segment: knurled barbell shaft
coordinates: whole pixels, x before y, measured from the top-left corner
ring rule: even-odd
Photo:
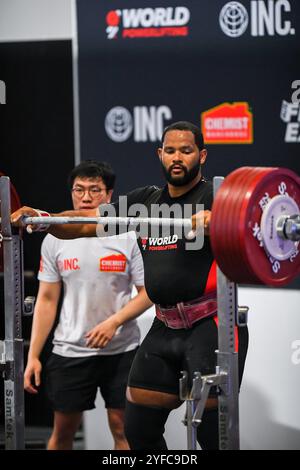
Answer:
[[[160,226],[184,227],[188,230],[192,230],[192,224],[190,219],[153,218],[131,217],[79,217],[64,216],[60,217],[24,217],[23,221],[24,225],[34,225],[41,224],[46,225],[69,224],[89,224],[118,225],[131,225],[136,226],[140,224],[144,225],[148,224]]]
[[[24,217],[22,221],[24,225],[36,225],[40,224],[47,225],[78,224],[92,224],[115,225],[135,226],[142,224],[149,224],[157,226],[170,226],[178,228],[182,227],[188,230],[192,230],[192,224],[190,219],[153,218],[118,217],[77,217],[67,216],[57,217]],[[300,216],[299,214],[288,217],[284,217],[284,229],[277,229],[277,233],[281,238],[296,241],[300,241]],[[1,217],[0,219],[0,225],[1,223]]]

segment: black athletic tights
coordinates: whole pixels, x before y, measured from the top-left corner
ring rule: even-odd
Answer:
[[[125,415],[125,432],[129,445],[132,450],[167,450],[167,446],[163,436],[165,429],[165,424],[171,409],[148,407],[131,403],[127,401]],[[203,415],[203,420],[197,431],[197,439],[200,445],[203,450],[218,450],[218,409],[205,411]]]

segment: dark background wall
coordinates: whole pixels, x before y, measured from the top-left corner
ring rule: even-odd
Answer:
[[[90,0],[88,6],[84,0],[77,0],[78,41],[79,45],[80,117],[81,129],[81,157],[85,158],[92,154],[100,159],[104,157],[110,160],[118,172],[118,191],[124,192],[139,186],[163,182],[156,153],[159,142],[159,132],[154,138],[147,132],[143,141],[137,133],[146,123],[141,108],[149,115],[153,109],[157,112],[163,105],[172,113],[163,120],[163,126],[177,120],[189,120],[201,126],[201,113],[223,103],[246,102],[253,116],[253,144],[208,144],[208,159],[204,171],[207,176],[226,175],[234,169],[245,165],[256,166],[281,166],[291,168],[300,174],[300,142],[290,143],[285,142],[286,125],[280,116],[283,99],[291,103],[291,83],[300,76],[300,30],[300,2],[295,0],[283,3],[279,1],[242,1],[237,3],[247,12],[248,24],[244,33],[234,38],[226,35],[220,27],[219,16],[223,7],[230,3],[225,0],[203,1],[159,0],[128,1]],[[151,21],[157,7],[170,12],[172,22],[176,16],[176,7],[185,7],[189,13],[185,36],[157,36],[150,35],[162,33],[162,27]],[[120,112],[111,117],[109,129],[118,129],[121,142],[112,139],[105,127],[110,111],[116,107],[126,108],[127,116]],[[262,24],[261,36],[254,36],[254,27]],[[114,36],[109,38],[109,26],[118,28]],[[135,17],[137,22],[126,23],[127,16]],[[269,16],[267,27],[263,20],[268,12]],[[290,12],[285,10],[287,3],[290,7]],[[297,116],[291,119],[297,124]]]
[[[66,185],[67,176],[74,163],[72,63],[71,40],[64,41],[43,41],[8,43],[0,43],[0,61],[1,79],[5,81],[7,88],[7,104],[1,107],[0,171],[9,175],[19,194],[22,203],[33,207],[42,208],[55,212],[71,207],[71,202]],[[24,234],[24,269],[29,272],[25,279],[25,295],[36,295],[38,286],[36,275],[39,266],[40,246],[44,235],[38,234],[31,236]],[[44,387],[36,398],[25,393],[26,405],[26,424],[50,424],[51,418],[49,407],[45,406]],[[26,344],[30,338],[31,318],[23,318],[23,334]],[[1,338],[3,338],[3,286],[1,282]],[[50,345],[48,341],[43,358],[47,357]],[[3,420],[3,409],[1,405],[0,412]],[[25,345],[25,354],[29,348]],[[0,387],[2,394],[4,387]]]

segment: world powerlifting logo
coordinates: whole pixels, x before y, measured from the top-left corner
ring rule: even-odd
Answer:
[[[115,39],[119,37],[126,38],[136,38],[188,36],[189,32],[188,24],[190,19],[190,12],[188,8],[184,6],[168,7],[146,8],[118,9],[109,11],[106,16],[106,31],[108,39]]]
[[[141,238],[141,246],[143,251],[157,251],[176,250],[178,246],[177,244],[179,236],[176,234],[172,235],[171,237],[171,235],[164,237],[157,237]]]

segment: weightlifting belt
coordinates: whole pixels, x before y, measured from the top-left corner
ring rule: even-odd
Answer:
[[[205,318],[213,316],[217,314],[217,295],[216,291],[212,291],[212,292],[194,300],[186,302],[180,302],[173,306],[162,306],[158,304],[155,305],[156,309],[156,315],[158,319],[164,322],[167,327],[174,329],[190,329],[194,323]]]

